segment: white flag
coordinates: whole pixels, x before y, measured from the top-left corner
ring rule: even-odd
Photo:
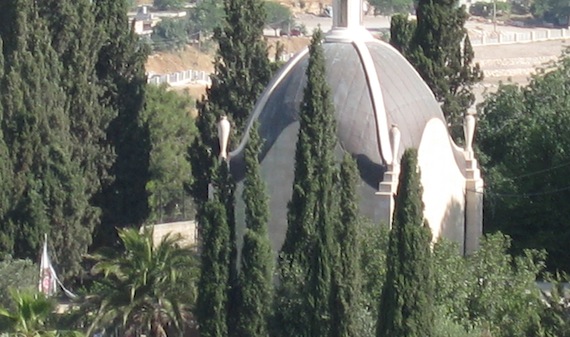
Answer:
[[[40,270],[39,291],[43,293],[47,296],[55,295],[56,289],[56,279],[47,251],[47,233],[45,236],[43,248],[40,265]]]

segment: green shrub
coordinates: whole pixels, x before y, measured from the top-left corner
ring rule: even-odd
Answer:
[[[493,11],[495,5],[496,7],[498,17],[499,16],[506,15],[510,14],[511,10],[511,3],[507,2],[496,2],[496,4],[489,2],[476,2],[469,7],[469,12],[471,15],[484,17],[488,18],[493,16]]]
[[[12,300],[9,289],[20,290],[26,290],[37,289],[39,278],[39,267],[31,261],[29,260],[12,259],[11,255],[4,258],[4,260],[0,261],[0,307],[12,308]]]

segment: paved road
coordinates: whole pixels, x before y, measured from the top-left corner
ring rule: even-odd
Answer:
[[[547,30],[547,28],[528,28],[499,24],[495,25],[491,22],[487,21],[488,22],[477,20],[470,20],[466,22],[465,26],[472,34],[476,34],[484,32],[490,33],[495,31],[500,32],[527,32],[530,30],[541,31]],[[332,28],[332,18],[318,16],[311,14],[304,14],[302,13],[297,15],[296,21],[300,24],[304,24],[307,28],[308,32],[312,32],[316,28],[320,26],[322,30],[326,32]],[[373,31],[383,29],[389,29],[390,25],[390,16],[382,16],[366,15],[363,20],[364,26],[368,29]]]
[[[318,16],[311,14],[298,14],[296,20],[297,22],[306,26],[308,32],[311,32],[315,29],[320,26],[322,30],[326,32],[331,29],[332,25],[332,18],[328,17],[324,17]],[[386,29],[390,27],[390,17],[384,16],[375,16],[372,15],[364,17],[364,26],[368,29],[372,31],[382,29]]]

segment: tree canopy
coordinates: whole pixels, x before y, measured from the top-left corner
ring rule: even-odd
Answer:
[[[266,18],[264,22],[265,26],[269,27],[275,30],[280,29],[286,29],[294,23],[293,14],[290,8],[283,5],[279,3],[271,1],[265,1],[264,5],[266,10],[267,14]]]
[[[423,216],[422,188],[420,181],[420,175],[417,158],[417,151],[413,149],[406,149],[401,160],[401,169],[395,203],[394,218],[391,231],[387,257],[387,274],[380,301],[379,317],[377,328],[377,337],[402,336],[411,337],[434,336],[434,328],[435,308],[433,300],[435,292],[431,246],[431,231]]]
[[[566,202],[570,195],[568,188],[569,182],[566,172],[570,143],[566,137],[561,136],[570,131],[570,94],[562,88],[570,87],[570,59],[566,53],[551,69],[537,72],[525,88],[510,83],[502,85],[496,93],[489,95],[480,107],[477,145],[480,151],[480,159],[486,179],[486,192],[484,200],[484,227],[486,231],[502,231],[513,238],[513,247],[515,252],[520,252],[525,248],[547,249],[548,253],[548,268],[570,271],[570,259],[566,253],[566,243],[570,236],[570,225],[567,220],[570,215],[570,209]]]
[[[396,13],[405,13],[406,15],[412,11],[414,6],[417,2],[417,0],[372,0],[368,3],[374,7],[374,15],[390,15]]]
[[[405,22],[405,16],[399,16],[392,19],[391,34],[391,42],[410,62],[416,69],[433,92],[436,98],[442,105],[442,109],[447,121],[451,134],[456,141],[463,137],[462,126],[462,121],[465,114],[475,101],[475,97],[471,90],[472,86],[481,80],[483,76],[478,64],[473,65],[474,53],[466,30],[464,26],[468,16],[463,7],[457,7],[455,0],[419,0],[416,9],[417,22],[414,24]]]
[[[94,263],[92,273],[99,276],[97,290],[81,299],[83,318],[89,322],[88,335],[98,330],[120,331],[125,334],[131,334],[140,331],[152,337],[164,337],[171,335],[182,336],[186,328],[190,326],[192,318],[191,310],[196,298],[197,264],[194,250],[190,247],[182,247],[180,235],[167,234],[158,242],[154,242],[152,229],[146,228],[141,231],[134,229],[119,229],[119,236],[124,248],[124,252],[118,252],[112,249],[102,249],[92,256]]]
[[[178,9],[182,8],[186,1],[182,0],[153,0],[153,5],[156,9],[161,10],[171,10]]]
[[[570,26],[570,5],[567,1],[563,0],[536,0],[532,2],[531,9],[532,14],[536,17],[555,24],[564,27]]]
[[[190,114],[194,102],[189,96],[168,90],[163,86],[148,86],[146,92],[146,105],[142,118],[148,126],[152,148],[149,154],[149,179],[146,185],[146,190],[148,194],[150,212],[148,222],[166,222],[170,220],[179,220],[183,215],[187,220],[192,212],[193,207],[190,197],[185,195],[184,186],[191,183],[192,176],[187,173],[191,171],[190,163],[186,160],[187,151],[187,145],[193,141],[196,131],[193,118]]]

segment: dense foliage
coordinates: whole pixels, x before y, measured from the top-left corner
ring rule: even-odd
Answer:
[[[290,8],[279,3],[271,1],[266,1],[264,5],[266,10],[267,14],[265,21],[265,26],[269,27],[275,30],[277,36],[277,30],[280,29],[289,32],[290,29],[294,22],[293,14]]]
[[[433,92],[437,100],[442,103],[442,109],[448,123],[450,131],[455,140],[462,139],[462,120],[465,114],[475,101],[475,97],[471,90],[473,85],[482,80],[483,75],[477,63],[473,67],[474,52],[467,31],[464,27],[468,15],[463,7],[457,7],[455,0],[420,0],[416,7],[417,24],[405,24],[403,16],[399,16],[397,20],[392,20],[391,35],[391,42],[410,62],[416,69]]]
[[[90,48],[94,38],[92,31],[77,32],[78,26],[72,22],[64,29],[53,24],[53,20],[69,12],[71,4],[63,1],[60,7],[55,6],[48,12],[28,1],[7,1],[0,6],[8,12],[5,22],[9,27],[0,30],[0,36],[4,42],[3,49],[5,73],[1,80],[3,95],[1,103],[3,107],[2,132],[4,142],[8,151],[5,169],[14,172],[6,186],[11,186],[7,207],[2,224],[2,250],[18,257],[35,257],[41,234],[50,231],[57,255],[54,260],[60,264],[62,274],[66,276],[78,272],[81,255],[91,243],[91,234],[99,221],[99,210],[91,200],[100,190],[100,176],[108,165],[106,151],[99,145],[107,116],[97,106],[97,92],[83,86],[93,79],[94,67],[94,58],[84,58],[85,51],[66,44],[70,39],[79,38]],[[57,44],[52,42],[49,28],[60,29],[61,39]],[[76,4],[78,12],[82,12],[88,4],[80,1]],[[75,78],[79,67],[85,72]],[[83,136],[87,129],[91,132]]]
[[[374,7],[374,15],[390,15],[396,13],[403,13],[407,14],[412,12],[417,1],[413,0],[373,0],[368,3]]]
[[[398,187],[395,199],[395,209],[387,255],[387,273],[380,300],[379,316],[377,328],[377,337],[402,336],[408,337],[435,336],[434,329],[435,308],[434,303],[435,288],[431,244],[431,231],[423,216],[422,190],[416,149],[406,149],[401,160],[401,168]]]
[[[39,267],[29,260],[21,260],[13,259],[9,256],[2,261],[0,261],[0,307],[9,308],[13,302],[9,291],[17,289],[23,291],[37,289],[38,285],[39,277],[38,273]]]
[[[118,252],[113,249],[102,249],[92,257],[95,263],[91,274],[99,276],[96,280],[99,286],[94,286],[92,291],[79,300],[81,307],[79,320],[88,324],[88,336],[97,331],[119,331],[124,334],[142,333],[152,337],[181,336],[194,320],[191,311],[195,302],[195,286],[197,275],[195,251],[190,247],[181,247],[181,237],[167,234],[159,242],[154,242],[152,229],[145,229],[140,232],[134,229],[119,230],[119,236],[125,252]]]
[[[223,5],[223,1],[219,0],[203,0],[196,3],[195,7],[188,9],[188,15],[187,28],[190,39],[195,40],[211,36],[215,28],[219,26],[224,19],[225,15]]]
[[[486,183],[484,225],[487,232],[500,230],[512,237],[514,251],[518,254],[525,248],[547,249],[548,254],[548,267],[553,270],[570,271],[570,258],[566,252],[566,244],[570,238],[570,224],[568,220],[570,212],[567,201],[570,196],[567,168],[569,163],[568,155],[570,144],[567,137],[562,136],[569,132],[570,120],[570,92],[570,57],[564,56],[551,69],[537,72],[526,88],[511,84],[502,85],[496,93],[489,95],[480,107],[478,134],[478,145]]]
[[[57,337],[65,335],[62,331],[56,331],[50,320],[53,316],[53,311],[55,307],[55,302],[41,294],[30,291],[14,291],[10,293],[13,309],[9,310],[0,306],[0,325],[2,328],[0,335],[5,336],[4,333],[8,336],[34,337]]]
[[[216,190],[212,199],[203,204],[202,214],[200,218],[201,258],[200,278],[198,285],[199,290],[196,310],[196,314],[200,330],[200,335],[206,337],[225,337],[229,336],[228,327],[229,302],[230,260],[231,249],[230,236],[230,226],[224,201],[224,194],[222,190],[221,182],[228,174],[225,162],[217,167],[214,183]]]
[[[446,316],[466,333],[472,333],[486,331],[493,336],[542,336],[555,325],[548,327],[542,322],[540,316],[546,314],[547,308],[542,301],[536,281],[544,269],[544,254],[537,251],[526,251],[521,256],[511,256],[508,252],[512,240],[506,236],[499,233],[487,236],[482,240],[480,249],[474,255],[464,258],[458,255],[458,246],[444,240],[437,243],[434,248],[434,267],[437,274],[435,302],[440,309],[440,313]]]
[[[189,33],[189,21],[183,18],[164,18],[154,27],[151,36],[151,46],[154,51],[174,51],[182,49],[188,44],[191,36]]]
[[[246,231],[243,238],[236,310],[239,314],[237,320],[237,336],[250,337],[261,337],[268,336],[269,330],[269,321],[271,316],[273,288],[273,262],[274,258],[267,230],[269,220],[268,199],[266,195],[266,186],[260,175],[260,168],[258,157],[262,144],[255,124],[249,131],[249,137],[245,155],[246,175],[244,183],[243,198],[245,205],[245,214]]]
[[[187,2],[183,0],[153,0],[153,5],[156,9],[161,10],[174,10],[183,8],[184,4]]]
[[[220,26],[215,28],[213,39],[218,45],[211,85],[203,98],[198,104],[198,115],[196,123],[199,133],[189,150],[189,157],[192,167],[193,183],[188,186],[194,198],[197,208],[197,219],[201,231],[208,234],[208,248],[212,254],[209,258],[215,265],[211,268],[218,268],[216,274],[208,276],[207,266],[202,265],[202,278],[214,277],[212,285],[205,279],[200,285],[206,292],[201,294],[199,318],[202,336],[223,336],[237,334],[238,314],[236,309],[238,293],[237,254],[234,209],[235,201],[234,197],[235,185],[225,163],[218,163],[220,152],[216,125],[222,116],[227,116],[233,126],[233,133],[227,148],[231,150],[240,137],[247,118],[260,94],[269,80],[271,69],[269,63],[266,44],[263,38],[264,21],[266,14],[262,0],[227,0],[222,3],[225,16]],[[208,200],[212,185],[216,188],[216,200]],[[225,227],[228,231],[213,229],[219,226]]]
[[[96,246],[113,244],[118,241],[116,228],[138,226],[145,221],[149,213],[146,185],[149,177],[149,155],[151,147],[148,127],[142,118],[145,100],[146,78],[144,66],[148,51],[140,42],[134,32],[130,31],[126,15],[127,7],[124,1],[108,0],[94,0],[92,4],[96,7],[95,19],[99,26],[104,28],[104,44],[99,50],[97,62],[95,66],[96,75],[102,85],[98,99],[115,114],[106,129],[106,140],[113,148],[116,157],[109,171],[112,179],[104,187],[99,200],[102,208],[101,225],[96,234]]]
[[[566,27],[570,26],[570,5],[567,1],[563,0],[534,0],[530,6],[530,10],[535,18],[539,18],[545,21],[558,25],[562,27]]]
[[[306,73],[307,81],[300,110],[300,126],[295,156],[295,172],[292,198],[288,206],[288,226],[280,257],[281,283],[283,293],[290,290],[298,293],[292,299],[300,299],[300,304],[289,303],[288,298],[278,300],[286,302],[284,307],[294,309],[294,313],[284,310],[280,317],[279,329],[282,336],[300,335],[307,336],[327,336],[331,330],[331,282],[332,272],[335,266],[335,239],[334,234],[336,215],[334,211],[338,202],[336,198],[335,178],[338,174],[334,153],[336,142],[336,125],[330,90],[325,77],[324,51],[322,45],[323,33],[318,29],[313,35],[309,49],[310,56]],[[288,284],[291,280],[297,284]],[[293,278],[287,273],[293,273]]]
[[[156,197],[157,184],[182,190],[182,183],[188,182],[189,167],[179,146],[187,146],[192,136],[192,125],[187,113],[185,100],[159,89],[145,93],[147,80],[144,67],[148,51],[131,30],[128,22],[126,1],[111,0],[41,0],[11,0],[0,3],[0,16],[5,24],[0,27],[0,87],[3,94],[0,103],[0,252],[19,258],[36,258],[41,237],[47,232],[54,252],[52,259],[59,275],[64,279],[81,274],[81,259],[91,245],[98,247],[117,243],[116,227],[138,226],[156,214],[156,204],[149,206],[147,192]],[[150,102],[145,110],[146,99]]]
[[[152,223],[160,223],[191,218],[193,207],[190,197],[186,195],[183,186],[191,182],[190,172],[191,168],[189,163],[186,159],[187,147],[194,139],[196,131],[193,118],[190,114],[194,102],[189,96],[168,90],[163,86],[148,86],[146,92],[146,105],[142,117],[144,123],[148,125],[150,141],[152,145],[149,155],[149,178],[146,185],[149,201],[149,216],[148,221]]]
[[[357,190],[359,175],[356,162],[349,154],[345,154],[340,167],[339,178],[339,189],[340,193],[339,206],[339,214],[336,220],[337,224],[334,229],[336,247],[334,252],[336,259],[331,278],[332,285],[331,324],[331,337],[354,337],[359,336],[359,330],[357,318],[358,311],[356,309],[359,305],[361,285],[360,269],[361,249],[359,242],[359,229]]]

